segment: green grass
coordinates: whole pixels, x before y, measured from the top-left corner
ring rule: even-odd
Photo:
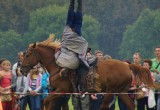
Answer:
[[[72,104],[72,100],[70,98],[68,105],[69,103],[69,110],[74,110]],[[116,103],[115,108],[116,106],[115,110],[119,110],[117,100]],[[29,107],[27,105],[27,110],[29,110]]]
[[[74,110],[72,104],[72,100],[70,98],[69,103],[69,110]],[[115,106],[115,110],[119,110],[118,103],[118,101],[116,99]]]
[[[74,110],[72,104],[72,100],[70,98],[68,105],[69,103],[69,110]],[[118,103],[118,101],[116,99],[115,106],[115,110],[119,110]],[[29,110],[28,106],[27,105],[27,110]]]

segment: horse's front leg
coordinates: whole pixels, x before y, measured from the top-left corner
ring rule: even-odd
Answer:
[[[118,96],[128,108],[128,110],[135,110],[135,104],[134,103],[128,95],[129,94],[118,94]]]
[[[114,104],[114,95],[110,94],[106,94],[105,96],[104,94],[104,98],[101,105],[99,110],[110,110],[110,108],[112,104],[113,102]]]
[[[48,95],[45,99],[44,102],[43,102],[46,110],[54,110],[54,104],[59,97],[63,96],[63,94],[52,94]],[[61,93],[59,91],[55,91],[55,93]]]

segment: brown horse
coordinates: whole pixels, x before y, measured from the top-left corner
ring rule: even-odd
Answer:
[[[128,65],[121,61],[117,60],[101,60],[103,61],[99,61],[97,65],[96,70],[100,77],[99,77],[102,90],[102,92],[105,92],[104,98],[102,104],[100,108],[100,110],[109,110],[109,105],[112,100],[113,94],[111,93],[127,93],[130,87],[132,80],[132,72],[138,85],[138,82],[142,82],[147,85],[151,87],[154,87],[153,80],[152,82],[151,76],[148,70],[142,68],[142,67],[134,65]],[[73,87],[71,82],[68,78],[60,77],[58,73],[60,72],[61,68],[56,64],[54,55],[57,51],[57,49],[60,49],[60,43],[61,42],[57,41],[52,42],[54,38],[55,37],[51,37],[45,41],[38,43],[37,43],[30,45],[26,52],[26,54],[24,58],[24,60],[21,67],[22,71],[26,73],[27,74],[29,70],[39,62],[44,65],[50,74],[50,83],[52,87],[56,88],[55,92],[58,93],[69,93],[73,92]],[[45,99],[44,103],[47,110],[53,110],[52,105],[59,97],[63,95],[64,94],[52,94],[54,95],[50,95]],[[127,106],[129,110],[133,110],[135,109],[135,105],[134,104],[128,96],[127,94],[117,94]]]

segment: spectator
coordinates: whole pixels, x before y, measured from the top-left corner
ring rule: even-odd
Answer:
[[[99,109],[103,99],[103,95],[101,94],[92,94],[90,98],[90,110],[98,110]],[[96,50],[95,53],[96,58],[97,56],[98,61],[103,60],[103,52],[99,50]]]
[[[102,60],[103,58],[103,52],[99,50],[95,50],[95,56],[99,59],[97,60]]]
[[[90,106],[89,108],[90,99],[89,101],[89,95],[85,95],[85,97],[83,97],[80,95],[73,95],[72,98],[72,103],[74,110],[89,110]]]
[[[148,105],[148,100],[149,88],[148,88],[145,93],[145,97],[144,98],[138,99],[138,101],[137,110],[145,110],[145,105],[147,108],[147,110],[154,110],[154,108],[149,108]],[[148,59],[146,59],[145,61],[144,59],[143,66],[143,67],[149,70],[151,69],[152,61]],[[152,79],[155,80],[154,74],[151,72]]]
[[[0,86],[3,90],[3,93],[7,93],[8,91],[10,94],[11,90],[11,89],[13,85],[11,83],[12,77],[11,68],[11,64],[9,60],[4,60],[2,63],[2,71],[0,71]],[[13,110],[12,98],[11,95],[3,95],[1,96],[2,100],[2,104],[3,110]]]
[[[118,101],[119,109],[122,110],[128,110],[127,107],[119,97],[118,96]],[[129,96],[134,102],[135,96],[134,94],[130,94],[134,92],[134,90],[129,90],[128,92],[129,94]],[[123,62],[128,65],[132,63],[128,60],[124,60]],[[131,87],[132,88],[134,88],[134,82],[132,82]]]
[[[49,81],[49,77],[50,75],[44,67],[44,71],[43,69],[44,72],[42,78],[42,93],[44,93],[44,95],[42,95],[42,103],[44,100],[48,95],[47,93],[49,93],[51,88],[50,88],[49,84],[50,85]]]
[[[152,60],[152,65],[151,70],[154,74],[156,79],[156,81],[158,77],[160,72],[160,46],[157,46],[155,49],[155,55],[156,57],[150,60]],[[156,104],[156,108],[155,106],[156,110],[159,110],[160,108],[160,106],[156,103],[160,103],[160,95],[156,93],[155,94]],[[157,92],[159,91],[154,91]]]
[[[18,54],[18,62],[13,65],[12,69],[12,73],[16,76],[16,71],[17,67],[19,67],[22,63],[24,56],[24,52],[20,51]]]
[[[31,105],[31,110],[40,110],[41,106],[41,96],[36,94],[39,92],[41,92],[41,86],[42,82],[41,84],[42,76],[42,75],[38,70],[37,66],[36,66],[31,70],[30,71],[30,72],[27,77],[28,81],[28,86],[29,84],[28,88],[29,92],[30,92],[31,96],[29,96]]]
[[[104,60],[108,59],[112,59],[113,58],[109,55],[105,55],[103,58]]]
[[[16,91],[17,92],[21,92],[19,93],[26,94],[27,93],[28,85],[28,81],[26,77],[21,73],[20,67],[18,67],[16,71],[17,76],[16,79],[16,89],[15,87]],[[20,110],[25,110],[27,105],[27,100],[25,95],[18,95],[16,96],[17,102],[17,108],[20,108]]]
[[[5,59],[6,60],[8,59],[2,58],[0,60],[0,72],[2,69],[2,63]]]
[[[134,53],[133,56],[133,64],[141,65],[141,57],[140,53]]]

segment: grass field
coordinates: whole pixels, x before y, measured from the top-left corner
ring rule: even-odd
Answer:
[[[72,105],[72,101],[70,99],[69,101],[69,110],[74,110]],[[119,110],[118,105],[118,103],[116,99],[115,110]]]
[[[69,110],[74,110],[72,104],[72,100],[70,98],[69,103]],[[118,101],[116,99],[115,106],[115,110],[119,110],[118,103]],[[28,106],[27,109],[28,110],[29,110]]]
[[[70,98],[69,103],[69,110],[74,110],[72,104],[72,100]],[[116,103],[115,108],[116,106],[115,110],[119,110],[118,105],[116,100]],[[27,110],[29,110],[29,107],[27,105]]]

